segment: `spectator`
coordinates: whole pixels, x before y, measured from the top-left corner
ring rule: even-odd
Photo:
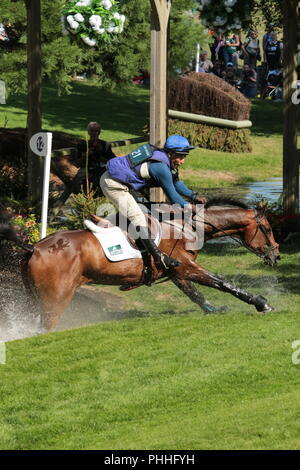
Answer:
[[[243,44],[241,48],[244,61],[244,65],[247,64],[252,68],[256,68],[257,62],[257,61],[261,61],[261,56],[258,35],[257,31],[253,30],[251,30],[246,42]]]
[[[281,67],[282,61],[283,44],[277,38],[277,33],[273,31],[273,32],[270,33],[270,38],[266,45],[264,52],[264,59],[267,64],[269,72],[271,70],[277,70]]]
[[[233,63],[234,59],[233,58],[233,54],[237,51],[240,44],[239,36],[233,32],[229,32],[227,36],[225,38],[225,42],[224,46],[223,55],[225,64],[226,66],[229,62]]]
[[[223,76],[222,78],[228,83],[233,86],[236,86],[238,81],[237,79],[236,72],[233,66],[233,63],[229,62],[228,61],[225,71],[223,72]]]
[[[199,65],[201,70],[202,68],[205,72],[209,73],[212,72],[213,66],[213,65],[212,61],[208,59],[208,53],[205,51],[203,51],[200,55],[200,60]]]
[[[257,92],[257,76],[256,71],[247,64],[244,64],[243,69],[241,73],[241,77],[240,88],[242,93],[248,98],[253,98],[256,96]]]
[[[9,38],[5,29],[5,27],[3,23],[0,23],[0,41],[7,42],[5,41],[9,41]]]
[[[266,32],[263,37],[263,45],[262,43],[263,49],[263,53],[265,50],[266,46],[268,42],[271,38],[271,32],[274,32],[274,26],[271,22],[270,24],[268,24],[266,28]]]
[[[235,35],[238,39],[240,45],[236,47],[236,51],[233,53],[232,57],[232,61],[235,69],[237,70],[238,68],[238,60],[240,55],[241,47],[241,37],[239,33]]]
[[[13,48],[13,45],[17,42],[19,38],[18,35],[15,30],[11,24],[8,20],[4,20],[3,23],[0,23],[0,47],[4,47],[6,51],[11,52]]]
[[[218,36],[215,32],[213,26],[209,26],[208,29],[208,34],[210,35],[213,40],[213,41],[210,45],[211,57],[211,61],[214,63],[216,59],[216,49],[218,45]]]
[[[221,78],[223,78],[223,74],[224,70],[222,64],[220,60],[216,60],[214,63],[214,66],[212,70],[212,73],[217,76]]]
[[[225,38],[223,34],[221,33],[219,33],[217,37],[215,52],[216,56],[221,62],[222,64],[224,61],[224,50]]]
[[[103,140],[99,139],[100,131],[101,133],[101,126],[96,122],[90,122],[88,125],[87,130],[90,137],[88,144],[88,155],[87,152],[87,144],[85,140],[80,141],[77,148],[80,161],[80,168],[73,181],[72,191],[75,193],[80,191],[80,186],[84,183],[86,176],[86,158],[88,158],[88,167],[89,179],[95,189],[99,187],[99,180],[101,176],[106,170],[106,165],[109,159],[116,157],[111,148],[111,144]]]

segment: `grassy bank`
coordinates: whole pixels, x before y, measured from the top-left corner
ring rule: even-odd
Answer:
[[[87,123],[92,120],[100,121],[103,127],[102,138],[112,141],[124,138],[142,135],[143,127],[147,124],[149,113],[149,90],[137,87],[108,91],[102,90],[88,83],[74,82],[72,95],[59,97],[50,85],[44,87],[43,96],[43,125],[45,129],[63,131],[78,136],[84,137]],[[234,154],[219,152],[203,149],[198,149],[192,152],[186,162],[182,173],[183,179],[190,185],[194,187],[222,187],[281,176],[282,172],[282,103],[277,103],[267,100],[253,100],[251,118],[253,125],[251,132],[251,139],[253,152],[248,154]],[[1,107],[0,125],[11,128],[16,127],[25,127],[26,115],[25,96],[13,96],[8,99],[7,105]],[[122,147],[116,150],[116,154],[124,154],[133,147]]]
[[[266,316],[255,313],[255,309],[231,297],[209,289],[200,289],[212,302],[230,306],[230,312],[222,315],[204,315],[172,285],[166,284],[151,288],[142,288],[121,295],[127,297],[122,321],[113,321],[71,331],[55,333],[7,343],[7,364],[0,366],[0,449],[299,449],[298,398],[300,365],[292,364],[292,343],[300,338],[298,305],[300,300],[299,277],[294,267],[300,263],[300,252],[292,245],[283,248],[283,259],[279,267],[272,270],[243,249],[226,245],[220,258],[220,246],[208,245],[198,258],[207,268],[222,274],[248,290],[266,295],[276,310]],[[116,288],[106,287],[106,291],[118,293]]]

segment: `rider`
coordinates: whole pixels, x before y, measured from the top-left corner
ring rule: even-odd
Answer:
[[[102,176],[100,180],[100,185],[102,190],[105,195],[119,210],[121,214],[127,216],[135,227],[141,241],[146,250],[153,256],[156,266],[160,269],[169,269],[177,266],[181,263],[161,252],[149,235],[145,215],[132,195],[130,194],[129,189],[138,191],[147,186],[159,186],[163,188],[171,204],[178,204],[184,208],[190,204],[183,196],[193,203],[197,203],[205,204],[206,199],[185,186],[178,178],[178,167],[184,163],[186,157],[193,148],[185,137],[178,135],[172,135],[167,138],[163,149],[155,149],[151,157],[143,163],[135,167],[131,167],[127,156],[112,158],[107,164],[107,171]]]

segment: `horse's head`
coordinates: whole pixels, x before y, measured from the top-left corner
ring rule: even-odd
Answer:
[[[263,258],[265,263],[272,266],[276,264],[279,259],[280,261],[279,244],[275,240],[273,234],[272,229],[265,215],[265,205],[260,202],[255,210],[254,208],[254,216],[251,217],[245,231],[244,230],[243,239],[244,243],[248,248],[259,256]]]

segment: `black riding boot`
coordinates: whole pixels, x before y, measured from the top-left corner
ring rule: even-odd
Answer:
[[[181,263],[165,254],[157,247],[152,239],[151,239],[147,229],[143,227],[137,227],[137,230],[140,235],[139,239],[148,252],[152,255],[155,263],[158,269],[169,269],[173,268],[178,267]]]

